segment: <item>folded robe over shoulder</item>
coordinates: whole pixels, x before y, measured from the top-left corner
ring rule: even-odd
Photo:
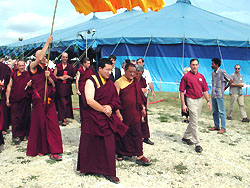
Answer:
[[[112,108],[113,113],[112,113],[111,117],[107,117],[103,112],[99,112],[87,105],[84,110],[83,118],[83,122],[84,126],[82,126],[82,132],[92,135],[105,136],[114,133],[118,133],[121,137],[122,135],[123,137],[127,130],[127,126],[123,124],[117,116],[116,117],[115,111],[120,108],[120,100],[113,82],[109,79],[106,82],[106,84],[98,86],[93,77],[95,76],[91,76],[90,78],[93,82],[96,90],[94,99],[99,103],[102,105],[110,105]],[[99,75],[95,75],[96,77],[99,81],[100,84],[101,82]]]

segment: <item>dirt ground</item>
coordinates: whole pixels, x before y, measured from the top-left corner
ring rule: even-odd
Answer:
[[[187,124],[182,122],[183,118],[180,115],[180,110],[179,106],[167,106],[167,101],[166,104],[156,105],[150,105],[149,118],[149,123],[151,134],[151,140],[155,142],[153,146],[144,144],[144,155],[152,160],[152,165],[147,167],[142,167],[135,164],[135,157],[128,161],[117,161],[117,175],[120,179],[121,183],[117,185],[106,180],[103,176],[83,175],[79,174],[76,170],[77,157],[80,133],[79,115],[79,111],[74,111],[75,118],[67,127],[61,127],[64,148],[63,161],[57,162],[50,160],[48,156],[29,157],[25,155],[27,142],[23,142],[17,146],[12,144],[11,139],[11,133],[4,137],[6,142],[3,152],[0,155],[0,188],[24,188],[28,187],[37,188],[43,188],[47,187],[54,188],[71,188],[83,187],[90,188],[94,187],[107,188],[118,187],[125,188],[156,188],[160,187],[165,188],[203,188],[207,187],[220,188],[244,188],[250,188],[250,123],[242,123],[238,120],[227,121],[227,131],[224,135],[219,135],[215,132],[209,132],[207,128],[213,126],[212,116],[206,113],[202,115],[199,124],[199,136],[204,150],[201,154],[197,154],[194,150],[194,146],[184,145],[181,140]]]

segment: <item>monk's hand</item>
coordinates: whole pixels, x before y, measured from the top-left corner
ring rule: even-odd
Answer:
[[[9,108],[11,105],[9,101],[9,99],[6,99],[6,104]]]
[[[45,77],[49,78],[50,74],[50,71],[45,71]]]
[[[81,93],[78,89],[76,93],[78,94],[76,95],[79,95],[80,97]]]
[[[146,109],[144,107],[141,112],[142,117],[146,117]]]
[[[64,75],[63,74],[62,79],[64,82],[68,77],[67,76],[69,75]]]
[[[145,94],[146,93],[148,93],[148,89],[144,88],[142,88],[142,92]]]
[[[107,105],[102,106],[104,107],[104,108],[103,112],[109,117],[110,117],[112,113],[112,109],[111,106]]]
[[[184,104],[182,107],[183,112],[186,113],[187,113],[188,109],[186,105]]]
[[[51,36],[50,34],[47,40],[48,43],[51,44],[53,40],[52,34]]]
[[[31,87],[32,84],[32,80],[31,80],[27,83],[26,87]]]
[[[116,115],[122,122],[123,120],[123,118],[121,114],[120,113],[116,113]]]

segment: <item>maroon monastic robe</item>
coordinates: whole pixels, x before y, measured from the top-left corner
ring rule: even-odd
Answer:
[[[83,111],[84,107],[84,103],[86,105],[85,97],[84,93],[84,89],[86,82],[87,79],[92,75],[94,75],[94,71],[91,66],[90,68],[89,68],[84,71],[82,66],[78,70],[80,74],[79,81],[78,80],[79,86],[78,85],[79,89],[79,90],[81,93],[80,97],[79,95],[79,99],[80,115],[80,119],[82,123],[83,116],[82,118],[84,112]]]
[[[117,136],[116,147],[116,152],[118,155],[127,156],[139,156],[143,155],[142,141],[141,126],[141,113],[143,101],[142,98],[143,92],[142,94],[141,88],[138,81],[135,78],[134,80],[131,84],[124,88],[120,90],[119,96],[121,101],[121,109],[120,111],[123,118],[123,123],[127,125],[129,128],[125,135],[121,138],[122,137]],[[124,76],[123,76],[119,79],[123,79]]]
[[[62,121],[67,118],[74,118],[73,114],[72,103],[71,95],[73,94],[72,89],[72,87],[73,79],[68,79],[65,81],[60,80],[62,79],[58,79],[56,85],[56,98],[58,114],[58,120],[61,121]],[[61,63],[57,65],[57,76],[62,76],[66,74],[74,78],[75,74],[75,72],[72,66],[68,63],[67,62],[67,66],[63,69],[62,63]]]
[[[55,92],[54,88],[52,88],[51,84],[48,79],[47,96],[47,100],[45,105],[44,102],[45,78],[45,71],[46,67],[44,68],[39,64],[37,68],[35,73],[31,73],[32,83],[32,91],[33,89],[32,98],[32,106],[33,104],[31,122],[27,150],[26,154],[29,156],[35,156],[39,153],[45,154],[50,153],[63,153],[62,140],[61,133],[58,121],[57,116],[54,100]],[[50,73],[50,77],[55,81],[57,81],[53,74],[49,68]]]
[[[2,134],[3,120],[4,122],[3,117],[3,109],[1,103],[0,106],[0,147],[3,143],[4,145],[4,139]]]
[[[30,93],[30,88],[26,88],[27,84],[31,79],[30,74],[26,71],[25,71],[21,74],[20,75],[19,71],[15,71],[11,76],[13,82],[12,83],[10,99],[11,105],[11,115],[12,133],[12,137],[14,138],[19,137],[23,138],[24,137],[28,137],[29,133],[31,114],[31,100],[29,95]]]
[[[142,138],[150,138],[150,133],[148,123],[148,116],[147,113],[145,118],[144,116],[144,123],[142,120],[141,124]],[[147,86],[145,78],[141,77],[141,79],[139,81],[141,88],[147,88]],[[147,107],[147,97],[144,95],[142,96],[143,100],[144,106]]]
[[[99,112],[95,110],[88,106],[84,109],[83,120],[84,125],[81,129],[81,135],[79,149],[77,170],[83,173],[96,173],[106,175],[116,176],[115,155],[115,134],[119,134],[121,138],[125,134],[127,130],[127,126],[122,123],[119,118],[115,115],[115,111],[120,108],[120,101],[115,87],[112,81],[108,79],[104,85],[103,85],[99,76],[100,75],[96,75],[100,84],[100,88],[92,76],[89,78],[93,81],[95,88],[95,95],[94,99],[102,105],[110,105],[112,108],[113,113],[112,113],[111,117],[107,117],[103,112]]]
[[[3,81],[4,79],[4,91],[2,92],[2,96],[0,102],[2,107],[3,113],[3,125],[2,130],[7,131],[9,129],[10,119],[10,111],[6,104],[6,96],[5,94],[7,86],[9,82],[11,73],[11,69],[7,66],[9,65],[3,64],[1,61],[0,64],[0,81]]]

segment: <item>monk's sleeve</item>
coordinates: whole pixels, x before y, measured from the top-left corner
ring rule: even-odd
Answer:
[[[136,90],[136,98],[137,102],[136,100],[137,104],[137,108],[139,112],[140,111],[144,108],[143,107],[142,105],[144,104],[143,97],[144,95],[142,91],[139,83],[137,79],[134,79]]]
[[[53,80],[56,84],[57,80],[55,76],[51,70],[49,70],[50,72],[50,76],[52,80]]]

